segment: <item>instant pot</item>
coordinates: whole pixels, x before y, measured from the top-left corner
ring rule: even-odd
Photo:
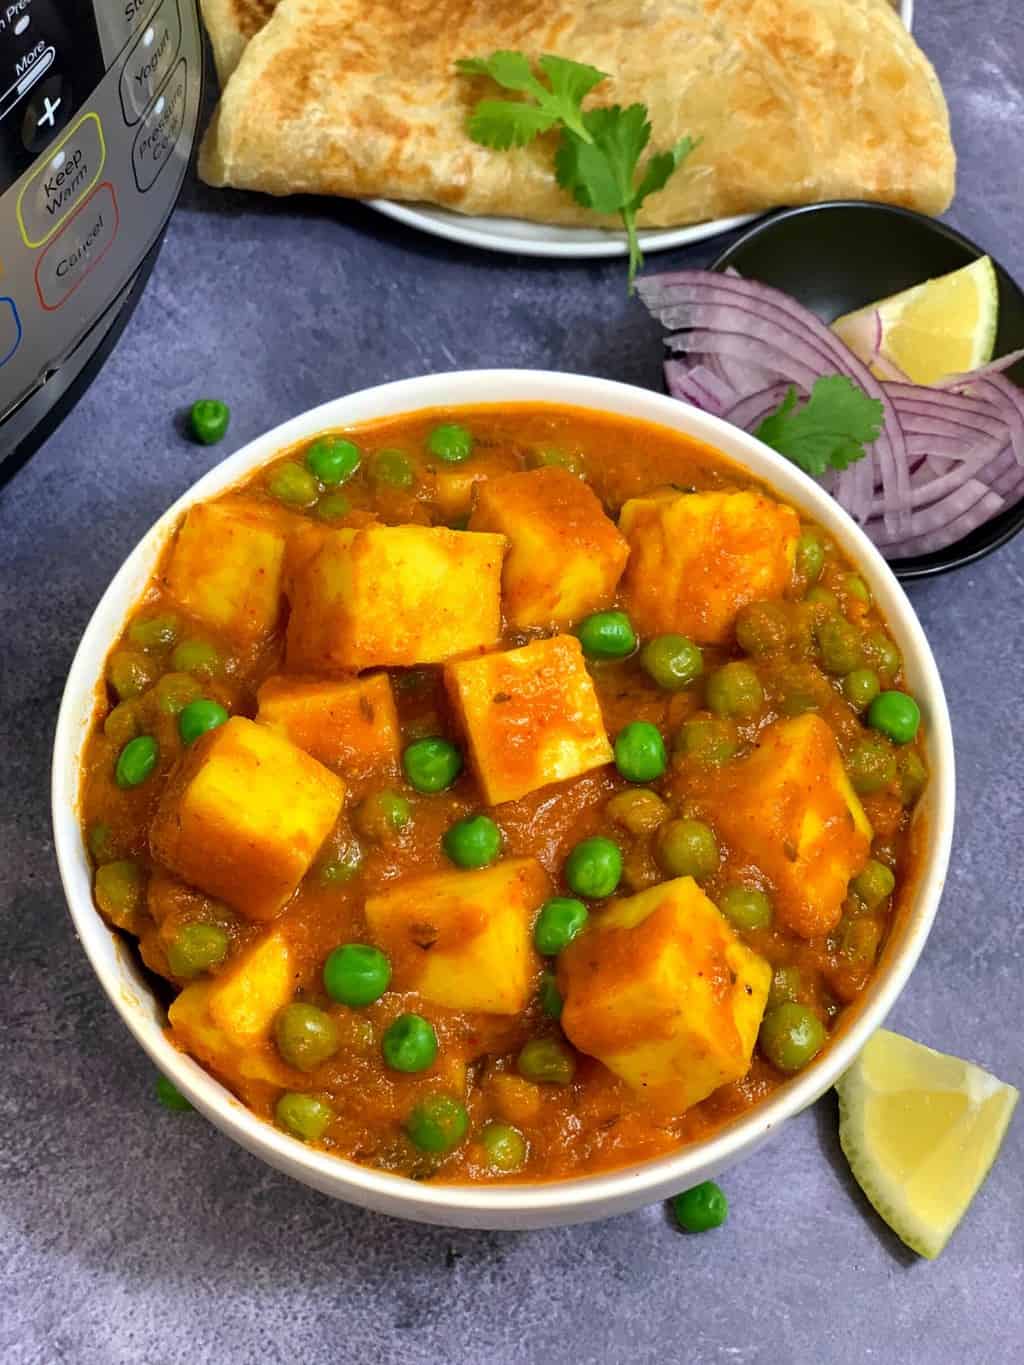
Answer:
[[[130,315],[154,262],[165,226],[177,198],[195,139],[202,80],[202,42],[196,0],[0,0],[0,478],[46,437],[76,401],[112,347]]]

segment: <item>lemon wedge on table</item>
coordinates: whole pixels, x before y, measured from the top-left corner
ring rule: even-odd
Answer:
[[[887,1030],[875,1032],[851,1068],[837,1081],[840,1113],[839,1140],[856,1180],[880,1215],[910,1248],[930,1260],[940,1254],[994,1162],[1019,1097],[1018,1091],[971,1063],[935,1051]]]
[[[985,255],[967,267],[930,280],[836,319],[831,328],[880,378],[894,377],[883,362],[887,359],[913,383],[932,385],[947,375],[965,372],[985,364],[992,359],[998,323],[998,281],[991,260]]]

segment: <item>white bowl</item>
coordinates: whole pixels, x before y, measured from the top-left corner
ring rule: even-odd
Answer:
[[[392,383],[328,402],[259,438],[209,472],[160,519],[130,555],[105,593],[80,642],[65,689],[56,732],[52,777],[52,800],[57,858],[73,922],[100,982],[132,1033],[161,1071],[219,1128],[274,1167],[330,1195],[382,1212],[426,1222],[485,1228],[531,1228],[605,1217],[662,1199],[718,1174],[756,1148],[788,1118],[805,1108],[833,1084],[889,1012],[920,954],[938,905],[947,869],[954,814],[954,759],[947,704],[931,650],[904,592],[873,545],[832,499],[793,465],[736,427],[665,396],[608,380],[544,371],[498,370],[440,374]],[[825,1054],[771,1097],[706,1140],[663,1157],[599,1175],[546,1183],[449,1186],[420,1183],[362,1167],[303,1145],[257,1118],[199,1065],[173,1047],[164,1034],[165,1017],[130,948],[108,930],[92,902],[90,865],[78,820],[81,759],[108,652],[186,507],[233,486],[283,449],[322,430],[436,406],[533,401],[558,402],[655,422],[707,442],[750,471],[827,529],[864,574],[903,654],[907,677],[924,713],[931,779],[914,818],[920,846],[919,870],[909,887],[877,973],[864,998],[846,1014]]]

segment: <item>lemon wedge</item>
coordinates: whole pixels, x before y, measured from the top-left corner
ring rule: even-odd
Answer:
[[[1019,1097],[1018,1091],[975,1065],[931,1049],[889,1031],[880,1030],[873,1035],[853,1065],[837,1083],[840,1113],[839,1139],[853,1175],[879,1214],[909,1247],[928,1259],[938,1256],[978,1191],[995,1159]]]
[[[998,281],[991,260],[985,255],[967,267],[933,279],[841,317],[831,324],[834,331],[880,377],[894,377],[881,361],[888,360],[912,382],[929,386],[949,374],[966,372],[987,363],[992,358],[998,323]]]

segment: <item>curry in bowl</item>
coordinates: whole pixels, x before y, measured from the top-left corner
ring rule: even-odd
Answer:
[[[222,496],[189,507],[107,662],[102,698],[86,748],[81,817],[95,868],[95,903],[111,925],[136,937],[145,965],[169,984],[169,1035],[257,1113],[299,1139],[377,1169],[437,1181],[540,1180],[584,1174],[650,1159],[713,1133],[811,1062],[870,979],[912,864],[910,815],[927,779],[917,706],[903,688],[901,657],[863,579],[829,536],[712,449],[659,425],[537,402],[416,413],[317,436]]]

